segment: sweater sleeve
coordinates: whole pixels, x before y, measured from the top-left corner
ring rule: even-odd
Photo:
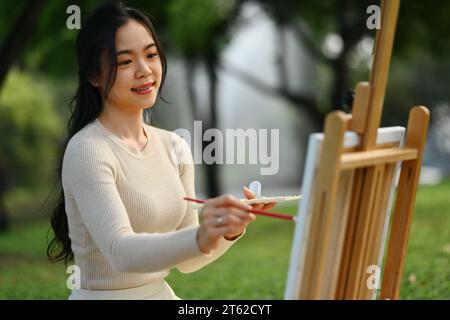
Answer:
[[[180,178],[186,193],[186,196],[195,198],[195,172],[192,154],[189,146],[185,140],[180,137],[176,147],[177,153],[177,158],[179,162],[179,166]],[[180,272],[185,273],[195,272],[210,263],[214,261],[224,254],[236,241],[242,237],[243,233],[240,237],[232,241],[227,240],[223,237],[219,240],[219,244],[217,248],[212,250],[207,254],[186,260],[178,264],[177,268]],[[189,202],[184,217],[177,230],[199,226],[198,209],[193,209]]]
[[[199,250],[196,240],[197,225],[191,224],[187,227],[173,232],[163,233],[136,233],[132,230],[126,209],[118,192],[115,181],[116,171],[114,157],[109,149],[97,141],[85,139],[67,149],[63,163],[62,178],[63,188],[74,200],[86,229],[102,253],[114,268],[120,272],[155,272],[175,267],[184,261],[205,255]]]

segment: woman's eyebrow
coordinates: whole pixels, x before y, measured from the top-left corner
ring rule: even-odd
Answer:
[[[133,50],[127,49],[123,49],[125,50],[121,50],[116,53],[116,56],[118,56],[122,54],[132,54],[133,52]],[[149,44],[143,47],[143,51],[145,51],[154,46],[156,46],[156,44],[154,43],[150,43],[152,44]]]

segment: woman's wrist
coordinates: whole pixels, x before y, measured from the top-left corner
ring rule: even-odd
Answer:
[[[198,249],[204,254],[209,254],[210,250],[207,249],[203,247],[202,243],[200,239],[200,228],[197,229],[196,240]]]

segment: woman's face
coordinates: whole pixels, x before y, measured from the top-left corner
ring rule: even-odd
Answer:
[[[115,81],[104,104],[112,107],[119,108],[124,111],[131,111],[142,110],[153,106],[156,100],[158,90],[161,82],[162,72],[162,64],[153,38],[149,30],[143,25],[134,20],[129,20],[126,24],[119,28],[116,33],[116,42],[117,72]],[[101,84],[105,84],[104,80]]]

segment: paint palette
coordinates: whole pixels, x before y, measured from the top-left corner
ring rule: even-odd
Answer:
[[[304,196],[300,195],[290,195],[292,196],[287,196],[263,197],[252,199],[240,199],[241,202],[247,204],[261,204],[275,202],[280,203],[289,201],[293,201],[301,199]],[[195,204],[191,204],[192,208],[195,209],[201,208],[204,204],[193,203]]]

